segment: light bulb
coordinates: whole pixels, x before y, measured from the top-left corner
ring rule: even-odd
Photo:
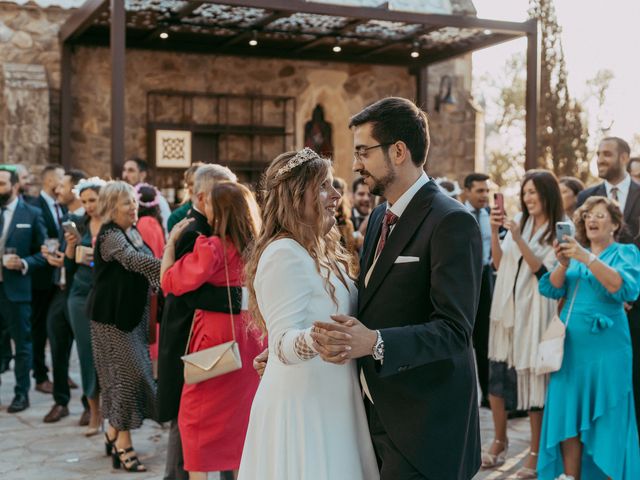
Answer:
[[[159,36],[160,36],[161,39],[167,39],[169,36],[170,35],[166,32],[161,32]]]

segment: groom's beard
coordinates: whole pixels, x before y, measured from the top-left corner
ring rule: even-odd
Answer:
[[[373,183],[369,185],[370,191],[373,195],[381,196],[385,196],[385,192],[386,188],[394,182],[396,178],[396,173],[393,168],[389,157],[385,154],[385,162],[386,170],[385,175],[379,178],[374,176],[369,172],[365,170],[358,172],[363,176],[368,176]]]

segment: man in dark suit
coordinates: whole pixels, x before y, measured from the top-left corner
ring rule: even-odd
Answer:
[[[31,325],[33,344],[33,374],[36,384],[36,390],[45,393],[53,393],[53,385],[49,379],[45,358],[45,350],[47,339],[47,316],[55,291],[54,277],[55,269],[48,264],[43,268],[37,271],[33,276],[32,283],[33,295]],[[67,210],[57,202],[55,192],[62,181],[64,174],[64,170],[61,166],[52,164],[44,167],[41,174],[42,187],[40,194],[30,203],[42,210],[42,216],[44,220],[46,231],[46,238],[57,239],[61,243],[63,239],[63,234],[61,226],[61,220]]]
[[[21,411],[29,407],[30,372],[32,361],[32,344],[30,326],[31,304],[31,278],[33,273],[44,266],[45,262],[40,252],[40,247],[44,240],[45,230],[41,213],[37,208],[28,205],[18,197],[18,178],[15,170],[0,169],[0,249],[3,253],[0,271],[0,321],[4,323],[15,344],[15,362],[14,369],[16,381],[14,398],[7,411],[13,413]],[[11,253],[7,249],[14,249]]]
[[[196,309],[230,313],[227,288],[215,287],[209,284],[205,284],[197,290],[181,296],[167,295],[160,328],[158,366],[158,389],[157,393],[159,421],[171,421],[165,473],[164,479],[188,480],[189,476],[184,470],[181,443],[177,420],[183,383],[183,364],[180,357],[184,355],[192,321]],[[186,218],[192,220],[176,243],[175,252],[176,260],[193,250],[198,235],[211,235],[211,228],[204,213],[205,203],[210,195],[216,181],[236,181],[236,176],[226,167],[208,164],[199,167],[195,174],[193,204]],[[242,291],[239,287],[232,288],[233,313],[239,314],[241,309]],[[231,472],[227,472],[231,475],[222,478],[233,478]]]
[[[482,238],[482,257],[483,261],[482,276],[479,304],[475,319],[473,339],[478,377],[482,395],[481,400],[481,406],[489,407],[488,395],[489,371],[488,346],[489,340],[490,312],[493,291],[494,273],[491,262],[491,227],[489,217],[489,176],[483,173],[471,173],[464,178],[465,205],[476,219],[479,225]]]
[[[598,174],[605,182],[586,189],[579,193],[576,206],[580,207],[590,196],[601,196],[610,198],[618,202],[623,212],[625,225],[619,236],[618,241],[622,243],[634,244],[640,249],[640,185],[633,180],[627,171],[630,155],[630,147],[626,141],[617,137],[607,137],[600,142],[597,153],[597,160]],[[640,301],[636,300],[628,313],[633,353],[633,384],[636,414],[636,419],[640,431]]]
[[[373,442],[378,456],[382,480],[434,479],[443,480],[464,480],[472,478],[480,466],[480,442],[476,379],[472,345],[472,333],[479,298],[482,266],[482,245],[478,224],[462,204],[445,196],[423,170],[429,145],[427,115],[405,98],[386,98],[368,107],[351,119],[355,147],[354,170],[363,176],[373,194],[383,196],[388,200],[372,212],[366,234],[360,272],[358,319],[342,315],[332,316],[336,323],[315,322],[314,346],[325,361],[340,363],[350,358],[357,358]]]
[[[71,398],[70,387],[74,385],[69,377],[69,360],[74,338],[69,319],[67,304],[69,288],[68,279],[64,268],[64,251],[66,247],[65,238],[57,251],[50,251],[43,245],[42,253],[49,265],[54,267],[54,293],[49,308],[46,320],[50,350],[53,379],[53,394],[54,404],[43,420],[46,423],[54,423],[69,415],[68,404]],[[70,211],[80,215],[84,215],[80,200],[73,191],[79,181],[86,178],[86,174],[79,170],[70,170],[64,173],[63,182],[56,188],[56,198],[58,202],[68,212],[61,218],[62,222],[68,220]],[[89,416],[88,410],[85,410],[85,418]]]

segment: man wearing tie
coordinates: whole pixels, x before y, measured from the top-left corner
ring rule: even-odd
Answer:
[[[481,400],[481,405],[488,407],[488,394],[489,370],[488,349],[490,318],[489,319],[492,298],[494,274],[491,264],[491,229],[489,217],[489,176],[482,173],[471,173],[464,179],[465,205],[474,216],[479,224],[482,240],[482,252],[483,266],[479,305],[474,325],[473,338],[478,377],[482,395]]]
[[[315,322],[314,347],[325,361],[342,364],[347,358],[357,358],[372,439],[378,456],[381,480],[468,480],[474,476],[480,465],[480,440],[476,378],[472,346],[472,335],[481,285],[482,245],[478,223],[462,204],[446,196],[424,170],[429,144],[429,134],[426,114],[407,99],[389,97],[371,105],[351,119],[355,148],[353,169],[362,176],[373,194],[383,196],[388,200],[371,212],[361,259],[357,318],[344,315],[331,316],[336,323]]]
[[[600,142],[597,153],[597,160],[598,174],[605,182],[584,190],[578,195],[577,206],[580,207],[586,199],[592,196],[602,196],[617,201],[624,216],[625,227],[621,230],[618,241],[621,243],[634,244],[640,249],[640,185],[631,179],[627,169],[630,157],[630,147],[626,141],[617,137],[607,137]],[[628,313],[633,353],[633,385],[637,422],[640,431],[640,301],[636,300]]]
[[[53,386],[48,377],[48,371],[45,361],[45,347],[47,339],[47,325],[46,321],[49,308],[55,292],[55,269],[47,264],[45,267],[34,273],[32,282],[33,296],[31,324],[33,344],[33,374],[36,384],[36,390],[45,393],[53,393]],[[44,220],[46,231],[46,238],[55,238],[62,244],[63,234],[61,224],[61,219],[66,213],[66,208],[60,205],[56,199],[56,190],[62,182],[65,171],[60,165],[46,165],[41,173],[42,187],[40,194],[30,203],[42,210],[42,216]]]
[[[36,208],[28,205],[18,197],[18,177],[16,171],[0,168],[0,249],[2,253],[2,266],[0,266],[0,321],[8,331],[10,338],[15,342],[15,357],[14,370],[16,381],[14,398],[7,411],[13,414],[29,407],[28,393],[30,386],[29,376],[32,362],[32,344],[30,327],[31,301],[31,274],[39,268],[44,267],[45,261],[39,251],[45,236],[45,229],[40,211]]]

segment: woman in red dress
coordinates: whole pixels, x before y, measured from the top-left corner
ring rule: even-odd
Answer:
[[[238,470],[248,424],[250,409],[260,379],[252,367],[253,358],[264,349],[258,332],[250,330],[248,314],[244,309],[240,316],[235,317],[235,334],[242,360],[241,369],[195,384],[183,386],[178,421],[182,441],[185,470],[189,471],[191,480],[207,478],[207,472]],[[184,220],[175,226],[168,240],[162,265],[162,288],[165,294],[181,295],[196,289],[206,282],[219,286],[241,286],[243,282],[243,255],[258,230],[258,209],[251,193],[245,186],[231,182],[221,182],[216,184],[206,204],[205,213],[214,233],[211,237],[201,236],[197,238],[193,252],[185,255],[175,262],[174,243],[191,220]],[[196,310],[189,352],[195,352],[233,340],[231,317],[225,313]],[[228,284],[225,272],[225,255],[228,272]]]

